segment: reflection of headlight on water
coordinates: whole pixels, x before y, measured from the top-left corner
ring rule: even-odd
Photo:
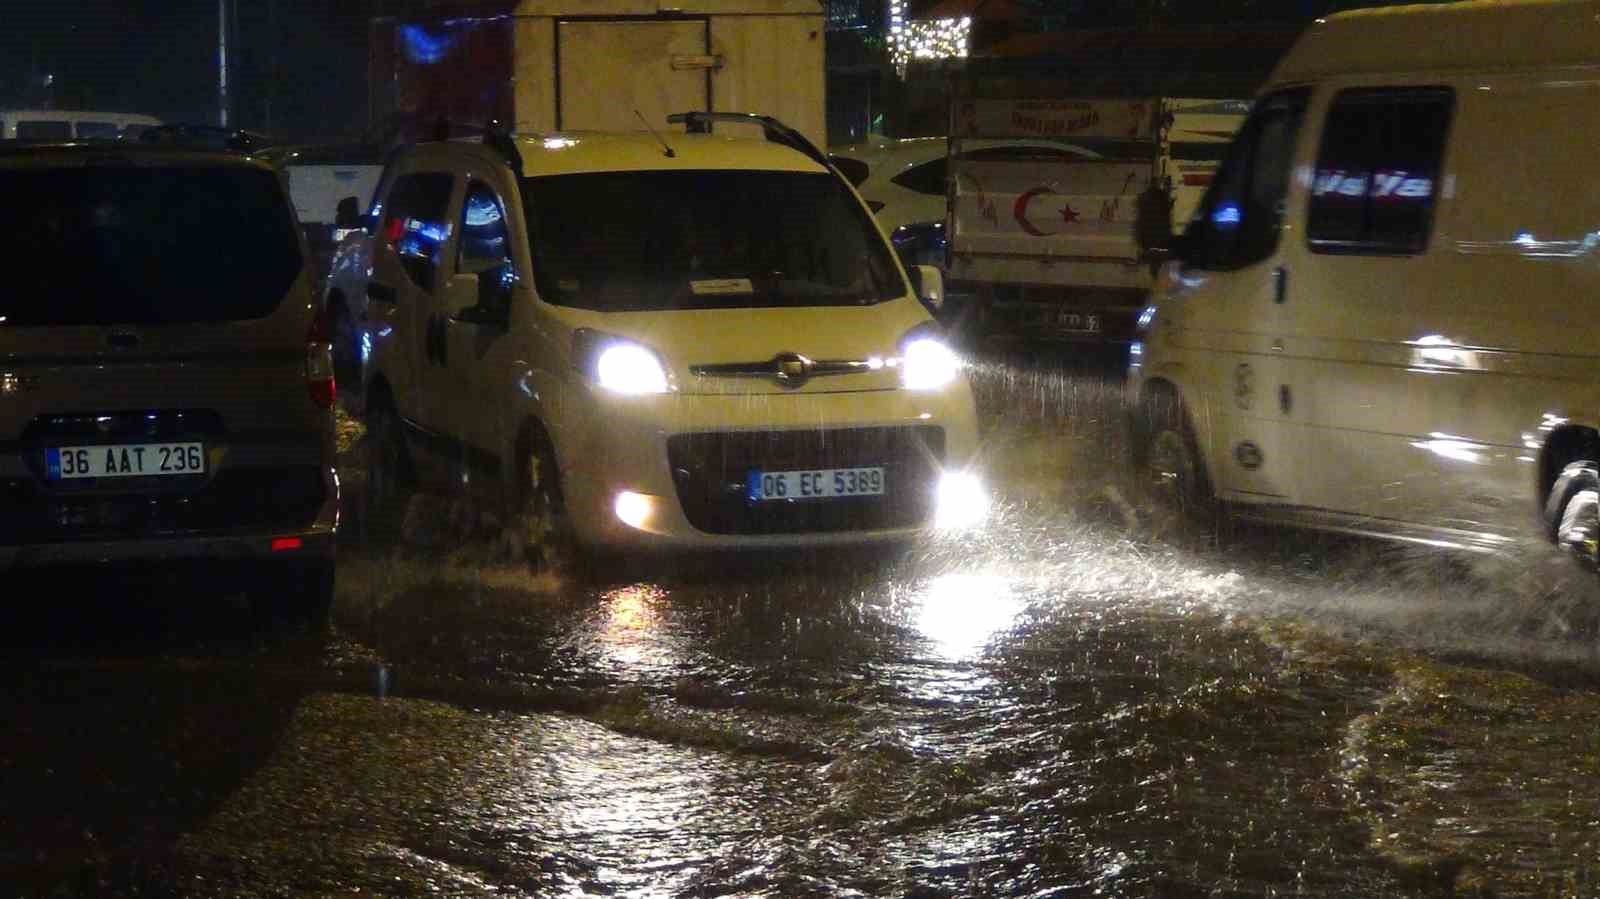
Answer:
[[[1011,626],[1022,604],[1014,597],[1010,580],[998,575],[950,574],[933,578],[916,598],[918,604],[914,612],[914,626],[946,655],[955,656],[971,655],[979,652],[993,635]]]
[[[989,497],[980,479],[976,475],[966,472],[953,471],[942,474],[936,489],[936,503],[934,526],[941,530],[958,530],[970,528],[980,525],[986,521],[989,513]]]

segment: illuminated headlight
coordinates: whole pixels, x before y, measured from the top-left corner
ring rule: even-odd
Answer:
[[[990,506],[988,494],[979,478],[969,472],[949,471],[941,476],[936,489],[935,527],[942,530],[963,530],[981,525],[988,517]]]
[[[942,389],[956,380],[962,368],[962,360],[941,339],[924,336],[911,339],[904,346],[901,359],[902,383],[907,390],[930,391]]]
[[[652,352],[634,344],[619,343],[601,351],[596,363],[597,382],[603,387],[614,392],[625,394],[654,394],[665,393],[669,387],[664,367]]]
[[[646,347],[628,340],[588,330],[580,330],[574,334],[574,363],[602,388],[618,394],[631,395],[662,394],[671,390],[667,371],[657,354]]]

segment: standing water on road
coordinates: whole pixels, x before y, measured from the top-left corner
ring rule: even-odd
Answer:
[[[182,722],[199,678],[278,700],[236,712],[258,728],[261,752],[194,805],[175,831],[119,851],[88,851],[63,832],[57,855],[82,861],[106,890],[218,895],[373,894],[700,896],[1592,896],[1600,893],[1600,759],[1596,592],[1540,548],[1487,563],[1292,533],[1181,534],[1146,515],[1123,464],[1121,384],[1098,372],[997,359],[976,369],[986,421],[986,467],[1002,501],[986,531],[884,551],[671,560],[606,580],[494,561],[473,547],[346,557],[331,640],[166,647],[127,663],[150,687],[149,705]],[[131,673],[66,650],[28,659],[13,704],[46,704],[58,681],[125,686]],[[6,754],[8,777],[72,762],[45,761],[84,726],[45,718]],[[16,839],[45,812],[7,814]],[[63,863],[38,892],[75,881]],[[169,743],[121,730],[106,739]],[[171,751],[189,760],[199,745],[181,741]]]

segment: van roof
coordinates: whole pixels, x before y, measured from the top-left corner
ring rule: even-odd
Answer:
[[[658,135],[642,132],[568,132],[516,137],[515,142],[523,160],[524,174],[529,177],[600,172],[729,169],[766,171],[825,172],[825,167],[793,148],[761,139],[740,138],[721,134],[690,134],[665,129]],[[663,142],[672,148],[674,156],[666,157]]]
[[[1457,3],[1376,8],[1343,13],[1316,22],[1291,49],[1275,72],[1272,83],[1302,82],[1335,75],[1390,72],[1410,73],[1584,65],[1600,62],[1600,0],[1467,0]]]

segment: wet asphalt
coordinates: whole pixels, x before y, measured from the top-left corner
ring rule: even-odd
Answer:
[[[1600,896],[1600,590],[1541,547],[1493,560],[1465,559],[1310,535],[1247,531],[1187,533],[1148,513],[1125,466],[1117,364],[1050,353],[993,353],[974,368],[985,419],[985,464],[1000,501],[986,529],[884,550],[651,560],[624,568],[536,570],[466,539],[379,550],[349,540],[331,630],[318,636],[253,622],[234,593],[245,572],[108,571],[8,574],[0,625],[0,883],[13,895],[378,896]]]

